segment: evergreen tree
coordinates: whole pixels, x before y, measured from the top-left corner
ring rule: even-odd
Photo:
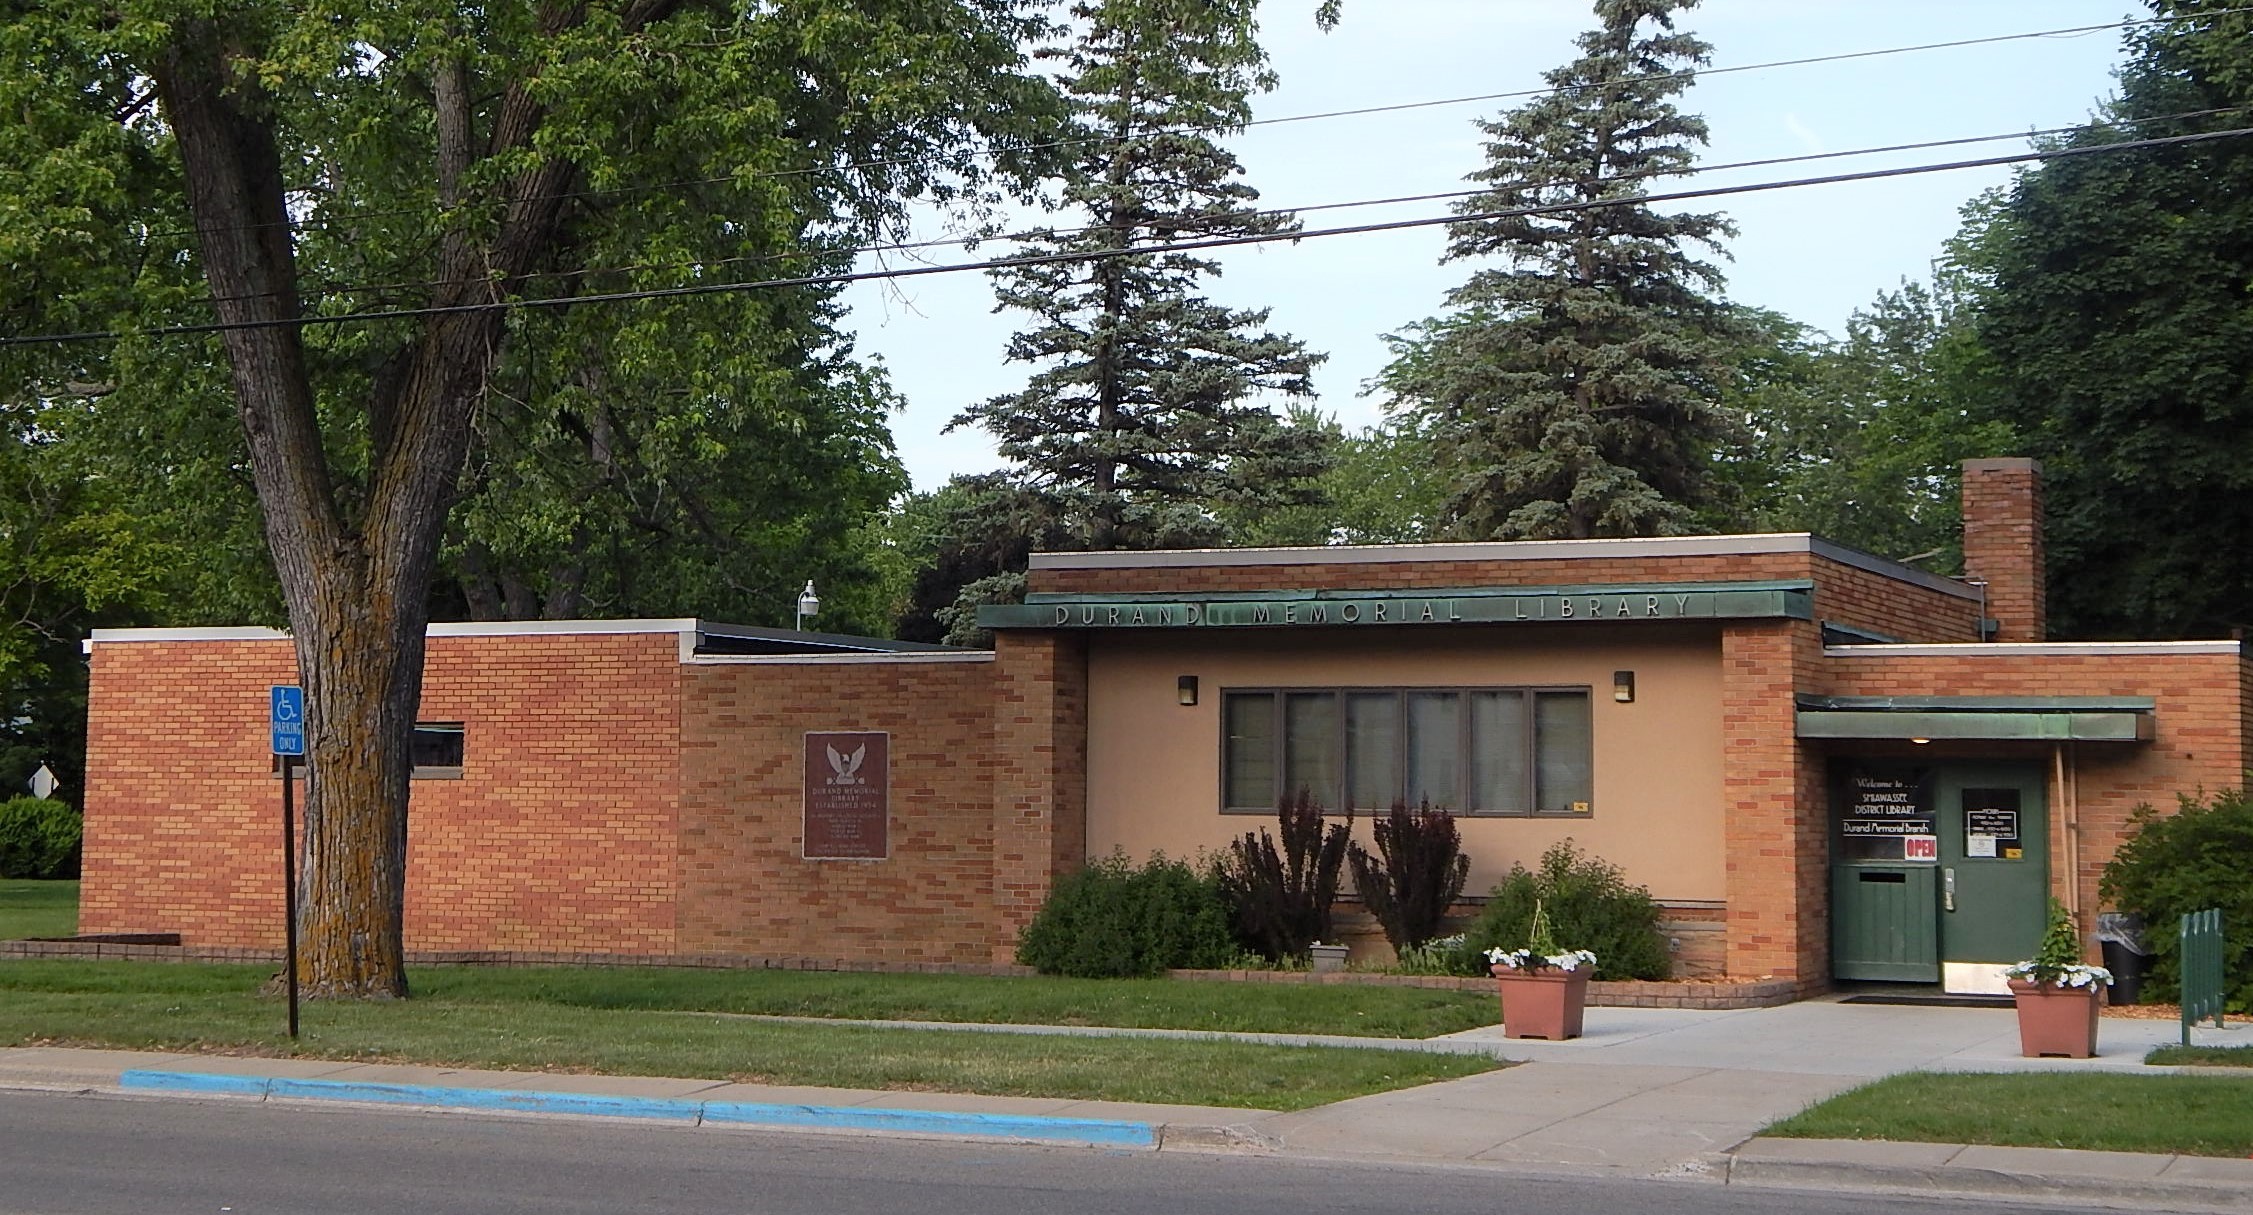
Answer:
[[[2253,139],[2234,139],[2053,160],[2021,173],[2013,186],[1975,209],[1954,253],[1973,279],[1974,329],[1994,368],[1987,414],[2022,436],[2020,451],[2045,463],[2051,630],[2063,637],[2211,638],[2253,617],[2253,369]],[[2253,19],[2235,4],[2160,0],[2155,11],[2182,19],[2136,32],[2105,120],[2064,138],[2076,147],[2242,126],[2253,95]]]
[[[1722,275],[1686,250],[1699,245],[1716,252],[1733,227],[1719,214],[1662,214],[1639,202],[1652,178],[1686,170],[1707,134],[1703,119],[1680,113],[1670,99],[1688,85],[1681,72],[1707,60],[1708,45],[1674,29],[1674,14],[1696,0],[1597,0],[1598,28],[1580,36],[1581,58],[1545,76],[1554,91],[1481,127],[1488,136],[1486,166],[1470,178],[1490,188],[1458,205],[1467,217],[1557,204],[1579,208],[1542,214],[1466,219],[1451,226],[1448,258],[1501,256],[1509,268],[1482,270],[1448,297],[1454,311],[1394,338],[1395,360],[1379,378],[1396,408],[1416,417],[1430,438],[1447,491],[1443,530],[1476,538],[1569,538],[1676,533],[1699,529],[1698,515],[1720,488],[1710,469],[1729,428],[1717,402],[1733,345],[1731,315],[1715,299]]]
[[[1320,356],[1265,328],[1269,311],[1228,309],[1204,297],[1199,286],[1221,271],[1208,258],[1163,250],[1087,261],[1013,267],[994,273],[1000,306],[1029,313],[1035,323],[1011,339],[1008,358],[1040,365],[1023,391],[974,405],[955,420],[991,430],[1024,489],[1039,497],[1082,547],[1099,550],[1211,543],[1221,539],[1223,507],[1306,499],[1320,467],[1321,437],[1287,426],[1257,398],[1265,391],[1303,397]],[[1061,81],[1080,117],[1079,163],[1064,191],[1064,202],[1090,220],[1085,229],[1041,231],[1025,253],[1106,253],[1180,240],[1290,231],[1295,221],[1254,210],[1258,192],[1240,180],[1241,166],[1211,135],[1239,128],[1250,118],[1249,96],[1274,84],[1255,36],[1255,0],[1084,0],[1072,9],[1078,40],[1053,54],[1067,66]]]

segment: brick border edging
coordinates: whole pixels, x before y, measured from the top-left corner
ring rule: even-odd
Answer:
[[[577,966],[950,974],[1026,978],[1036,973],[1031,967],[1003,964],[900,962],[813,957],[730,954],[649,955],[532,951],[420,951],[406,955],[410,965]],[[1792,980],[1766,979],[1746,982],[1604,981],[1589,984],[1589,1006],[1728,1010],[1778,1006],[1802,998],[1800,986]],[[282,951],[271,949],[144,945],[65,941],[0,941],[0,960],[34,958],[280,964]],[[1398,975],[1356,971],[1318,974],[1301,971],[1229,970],[1170,970],[1168,977],[1206,981],[1400,987],[1479,992],[1493,991],[1491,978]]]
[[[1779,1006],[1804,998],[1799,984],[1792,980],[1765,979],[1753,981],[1599,981],[1588,984],[1587,1005],[1594,1007],[1629,1007],[1728,1010]],[[1170,970],[1168,976],[1211,981],[1362,986],[1389,986],[1479,992],[1495,991],[1492,979],[1454,976],[1420,976],[1351,971],[1317,974],[1301,971],[1232,970]]]

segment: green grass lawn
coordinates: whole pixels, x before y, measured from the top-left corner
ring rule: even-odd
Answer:
[[[2173,1045],[2157,1047],[2147,1054],[2145,1062],[2152,1065],[2181,1065],[2244,1068],[2253,1068],[2253,1045],[2237,1046],[2192,1046]]]
[[[40,937],[68,936],[76,933],[79,881],[0,879],[0,940]]]
[[[1890,1077],[1843,1094],[1766,1129],[1765,1134],[1783,1137],[1898,1140],[2242,1157],[2253,1154],[2253,1079],[2225,1076],[2150,1075],[1913,1073]]]
[[[412,972],[417,998],[403,1002],[307,1004],[300,1044],[287,1042],[280,999],[256,994],[270,972],[262,967],[27,961],[0,965],[0,1045],[59,1043],[146,1049],[731,1079],[749,1082],[1291,1109],[1491,1070],[1492,1059],[1391,1051],[1125,1039],[1086,1039],[765,1023],[712,1014],[727,1011],[803,1011],[822,1005],[818,980],[829,979],[860,995],[835,1005],[866,1016],[888,985],[906,993],[888,1007],[965,1012],[1009,995],[947,994],[955,984],[1032,992],[1053,981],[754,972],[436,968]],[[1211,1015],[1238,990],[1258,1009],[1267,985],[1183,983],[1183,987],[1231,989],[1198,997],[1059,995],[1049,1008],[1157,1008],[1167,1017]],[[730,980],[741,985],[741,1008],[715,1009],[729,994]],[[1278,991],[1379,993],[1398,989],[1292,988]]]
[[[415,969],[409,979],[416,993],[466,1001],[526,1002],[609,1010],[688,1010],[857,1019],[1077,1025],[1424,1038],[1497,1023],[1499,1009],[1492,994],[1400,987],[1247,983],[1161,979],[1097,980],[759,970],[442,967]]]

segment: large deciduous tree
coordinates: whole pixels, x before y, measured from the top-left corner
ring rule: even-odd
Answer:
[[[1052,88],[1027,72],[1019,47],[1046,28],[1022,0],[821,0],[747,7],[700,0],[624,0],[490,7],[414,1],[351,6],[237,2],[192,7],[129,1],[120,5],[11,10],[6,47],[32,78],[6,90],[73,98],[75,115],[46,146],[8,145],[11,166],[46,158],[98,175],[147,162],[161,179],[140,212],[107,216],[97,206],[55,219],[98,245],[126,220],[129,273],[111,275],[112,323],[145,326],[197,301],[224,326],[217,340],[308,697],[309,782],[302,968],[316,994],[401,994],[408,740],[419,695],[425,622],[456,496],[490,489],[536,427],[492,412],[520,405],[575,436],[595,466],[626,442],[698,444],[723,431],[751,448],[774,437],[809,397],[870,396],[820,369],[842,353],[822,322],[819,292],[702,305],[585,300],[623,286],[725,283],[835,268],[867,234],[897,224],[908,197],[959,197],[1027,168],[1014,154],[985,160],[989,139],[1036,144],[1057,111]],[[105,356],[122,397],[156,383],[208,391],[209,339],[163,336],[122,342]],[[465,487],[475,431],[517,425],[518,445],[493,447]],[[462,552],[516,529],[470,521],[455,535]],[[775,443],[777,459],[799,459],[826,440],[817,433]],[[389,320],[321,324],[342,311],[400,311]],[[196,301],[174,291],[182,266],[205,284]],[[546,569],[544,595],[583,574]],[[512,305],[547,301],[537,325]]]
[[[1077,39],[1062,52],[1063,84],[1079,118],[1065,203],[1087,227],[1037,232],[1023,252],[1092,255],[1092,259],[1010,267],[994,273],[1000,306],[1028,314],[1034,323],[1011,340],[1007,357],[1039,367],[1024,390],[971,406],[956,421],[991,430],[1023,486],[1046,502],[1087,548],[1102,550],[1212,541],[1221,505],[1302,497],[1319,464],[1316,437],[1285,425],[1262,395],[1304,396],[1319,358],[1295,339],[1266,330],[1268,310],[1232,309],[1206,298],[1203,285],[1221,273],[1216,262],[1189,252],[1122,252],[1172,241],[1288,232],[1295,221],[1256,209],[1257,191],[1241,180],[1241,165],[1216,139],[1250,120],[1250,95],[1274,85],[1255,34],[1255,0],[1091,0],[1073,6]]]
[[[1954,254],[1973,278],[1974,330],[1994,365],[1990,417],[2012,428],[2046,467],[2052,629],[2063,636],[2177,638],[2217,635],[2253,616],[2253,397],[2253,139],[2242,138],[2060,159],[2023,171],[2008,189],[1976,210]],[[2116,96],[2097,122],[2063,140],[2076,147],[2242,126],[2253,92],[2253,14],[2206,0],[2162,0],[2154,9],[2179,19],[2135,32]]]
[[[1699,529],[1698,512],[1716,494],[1712,460],[1728,429],[1717,401],[1732,349],[1732,318],[1715,297],[1722,280],[1717,268],[1692,256],[1698,246],[1715,252],[1732,229],[1718,214],[1662,213],[1640,201],[1653,179],[1687,169],[1707,134],[1703,119],[1679,112],[1671,99],[1688,85],[1681,72],[1707,60],[1708,45],[1674,27],[1674,16],[1696,0],[1597,0],[1599,27],[1579,37],[1580,58],[1546,74],[1551,92],[1482,126],[1488,137],[1487,164],[1470,178],[1488,188],[1458,205],[1467,217],[1564,204],[1581,209],[1466,219],[1451,226],[1448,258],[1504,258],[1508,268],[1481,270],[1448,297],[1453,310],[1394,339],[1395,360],[1379,378],[1395,409],[1410,413],[1428,436],[1446,488],[1444,532],[1480,538],[1574,538],[1671,533]]]

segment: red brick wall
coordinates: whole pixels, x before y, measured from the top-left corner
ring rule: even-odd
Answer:
[[[671,953],[679,732],[677,637],[667,634],[432,637],[420,719],[466,723],[465,780],[415,780],[410,813],[406,944],[410,950],[499,949]],[[93,647],[82,932],[178,931],[189,946],[279,947],[282,932],[279,788],[270,770],[266,687],[294,681],[294,661],[287,640],[105,643]]]
[[[1997,641],[2038,641],[2046,638],[2046,576],[2040,464],[2028,458],[1966,460],[1962,472],[1963,561],[1967,577],[1987,581],[1987,615],[1998,622]]]
[[[1067,634],[1003,632],[996,635],[993,776],[994,869],[993,900],[999,923],[992,961],[1005,961],[1013,952],[1013,941],[1044,899],[1054,878],[1083,864],[1086,847],[1086,805],[1088,670],[1084,638]]]
[[[2246,662],[2235,654],[2023,655],[1995,654],[1936,657],[1891,656],[1872,653],[1830,659],[1832,694],[1862,696],[1915,695],[2146,696],[2155,700],[2153,741],[2146,743],[2078,743],[2067,746],[2080,834],[2078,870],[2072,875],[2086,927],[2093,928],[2098,877],[2106,860],[2128,836],[2128,818],[2139,803],[2172,811],[2179,793],[2242,787],[2253,758],[2246,745],[2248,683]],[[1932,750],[1936,758],[1975,754],[1991,757],[2022,757],[2053,766],[2053,748],[2043,744],[1961,744]],[[2064,832],[2053,832],[2052,885],[2061,897],[2067,894]],[[2062,805],[2052,810],[2053,824],[2069,809]]]
[[[1727,972],[1735,980],[1776,976],[1810,988],[1828,982],[1827,844],[1821,758],[1796,740],[1795,691],[1821,691],[1822,657],[1819,629],[1805,621],[1739,623],[1723,632],[1724,801],[1728,884]]]
[[[995,954],[994,876],[992,662],[850,659],[831,662],[694,665],[686,669],[682,764],[680,949],[687,953],[716,952],[894,962],[987,963]],[[803,735],[809,731],[884,731],[890,733],[890,859],[881,861],[803,860]]]

